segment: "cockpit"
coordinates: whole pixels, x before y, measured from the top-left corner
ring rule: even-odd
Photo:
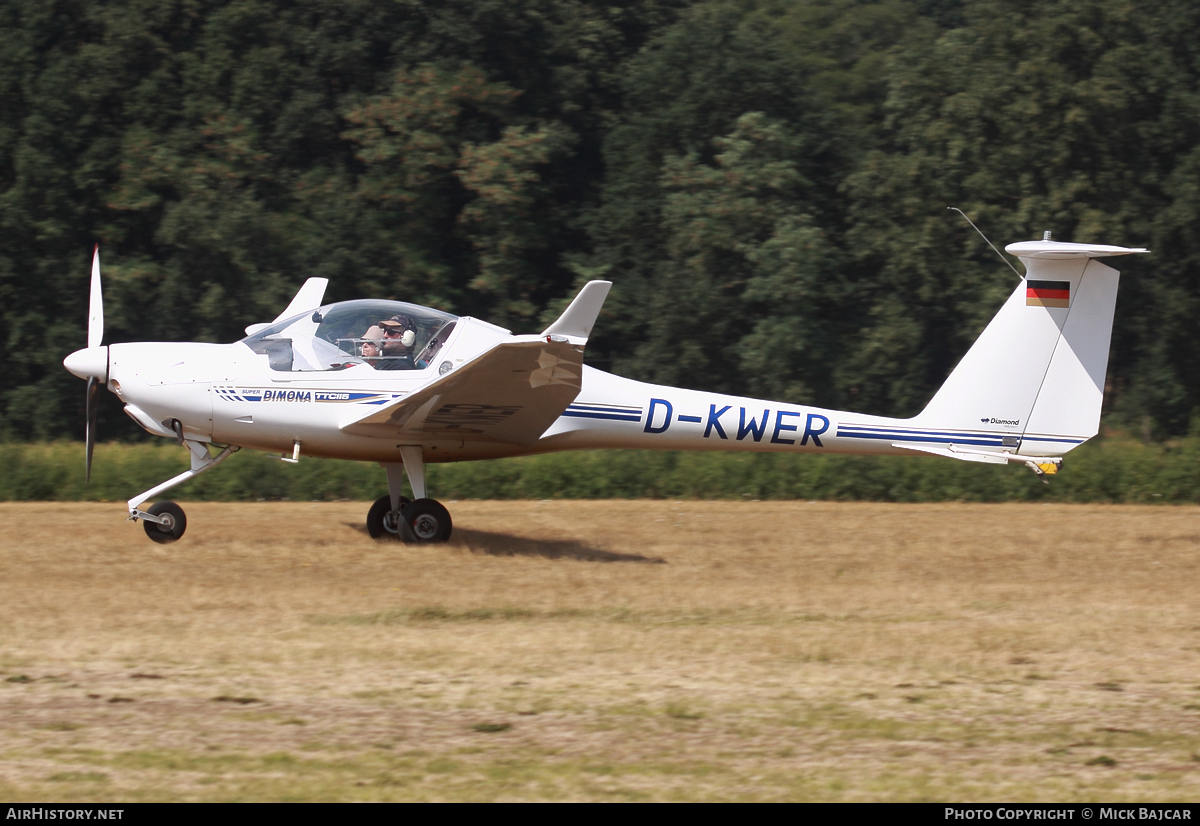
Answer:
[[[247,336],[241,341],[257,354],[266,355],[272,370],[288,372],[324,372],[341,370],[366,364],[378,370],[420,370],[429,366],[454,329],[458,317],[437,310],[404,302],[380,300],[356,300],[331,304],[272,324]]]

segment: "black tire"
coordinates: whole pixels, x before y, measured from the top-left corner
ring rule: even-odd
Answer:
[[[142,519],[143,528],[148,537],[153,541],[160,544],[170,544],[180,539],[186,530],[187,522],[183,509],[175,503],[170,501],[156,503],[147,508],[146,512],[153,515],[163,517],[168,520],[168,524],[160,524]]]
[[[385,495],[374,502],[368,513],[367,520],[367,530],[372,539],[388,541],[402,541],[398,526],[392,523],[390,516],[391,505],[390,496]],[[402,513],[410,501],[405,497],[400,497],[400,507]]]
[[[413,501],[403,510],[405,519],[419,543],[442,543],[448,541],[452,532],[452,521],[448,510],[440,503],[433,499],[425,498]]]

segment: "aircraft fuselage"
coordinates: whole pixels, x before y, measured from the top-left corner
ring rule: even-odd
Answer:
[[[454,420],[418,438],[398,432],[393,439],[344,433],[340,428],[367,409],[398,400],[430,380],[433,367],[411,371],[379,372],[366,363],[335,372],[279,372],[243,344],[152,343],[110,344],[109,388],[127,405],[126,412],[149,432],[166,437],[174,436],[171,420],[178,418],[185,438],[290,455],[299,441],[302,455],[383,462],[396,461],[400,445],[420,444],[428,462],[462,461],[565,450],[616,448],[903,454],[911,451],[891,446],[893,442],[944,441],[948,434],[915,427],[911,421],[638,382],[584,366],[580,394],[534,445],[509,445],[473,439],[472,425],[509,412],[481,397],[477,404],[455,405]],[[1021,431],[1019,419],[994,422],[976,432],[955,432],[955,443],[1013,449]]]

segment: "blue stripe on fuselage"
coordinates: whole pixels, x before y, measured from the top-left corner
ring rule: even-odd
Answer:
[[[640,413],[633,415],[616,412],[607,413],[584,411],[573,409],[568,409],[561,414],[563,417],[584,418],[603,420],[625,421],[637,423],[641,421]]]

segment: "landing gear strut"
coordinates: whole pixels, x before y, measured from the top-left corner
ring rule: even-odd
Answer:
[[[147,536],[156,543],[167,544],[174,542],[182,536],[186,528],[186,517],[182,508],[174,502],[166,501],[157,503],[144,510],[140,510],[140,505],[154,496],[216,466],[239,448],[235,446],[226,446],[217,456],[210,456],[206,444],[186,439],[184,443],[191,453],[191,468],[159,485],[129,500],[127,504],[130,520],[141,520]]]
[[[437,501],[426,497],[422,451],[420,446],[400,446],[402,463],[381,463],[387,473],[389,494],[379,499],[372,505],[367,518],[368,533],[375,539],[397,539],[409,544],[446,542],[452,533],[452,521],[448,510]],[[416,500],[411,502],[400,495],[400,489],[406,472]]]

